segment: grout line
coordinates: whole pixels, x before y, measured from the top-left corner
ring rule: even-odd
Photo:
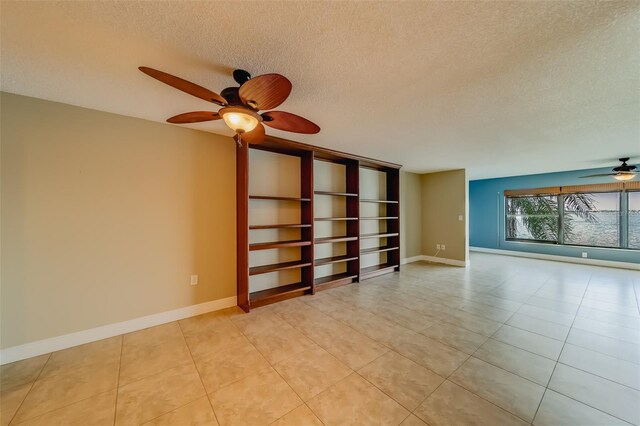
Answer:
[[[566,337],[564,341],[560,352],[559,353],[558,358],[555,364],[551,374],[548,379],[547,384],[544,391],[534,415],[532,422],[536,417],[546,394],[547,390],[549,389],[549,385],[554,374],[564,349],[567,340],[570,332],[577,317],[577,312],[575,317],[574,315],[573,320]],[[583,293],[582,298],[578,307],[578,311],[582,303],[589,287],[593,274],[591,274],[587,285]]]
[[[190,357],[196,371],[201,382],[205,395],[213,413],[215,419],[218,424],[221,422],[219,422],[210,398],[200,372],[198,368],[192,353],[191,349],[186,341],[186,337],[184,336],[184,332],[180,323],[180,321],[176,321],[180,330],[184,342],[189,352]],[[176,411],[179,407],[169,412]],[[186,405],[194,401],[191,401],[184,405]]]
[[[125,334],[121,335],[120,356],[118,367],[118,375],[116,387],[116,395],[114,408],[114,412],[113,425],[115,426],[116,423],[117,411],[118,398],[120,385],[119,386],[120,380],[121,371],[122,363],[123,350],[124,340],[124,335]]]
[[[22,400],[19,405],[16,409],[10,420],[10,421],[6,424],[11,425],[16,416],[20,410],[24,402],[27,398],[31,391],[35,385],[36,382],[38,381],[50,359],[53,353],[49,353],[47,359],[43,365],[38,373],[35,380],[31,383],[31,385],[29,389]],[[47,413],[43,413],[41,414],[45,414]],[[38,416],[34,416],[34,418],[36,417]]]
[[[477,397],[493,405],[503,411],[508,413],[513,416],[522,420],[529,424],[525,419],[523,419],[517,415],[506,409],[499,406],[493,402],[489,400],[488,400],[472,391],[461,385],[457,383],[453,382],[451,383],[453,383],[458,386],[459,386]],[[472,357],[482,345],[480,345],[471,355],[467,354],[461,351],[459,352],[464,353],[469,356],[462,362],[460,364],[452,373],[448,375],[442,383],[432,392],[422,401],[418,407],[424,403],[428,397],[436,391],[445,381],[449,380],[450,377]],[[443,377],[441,375],[427,367],[420,365],[424,368],[428,370],[441,377]],[[499,368],[511,374],[517,375],[516,374],[502,368],[498,366],[494,366],[494,367]],[[530,380],[520,376],[518,376],[525,380],[532,381]],[[366,311],[374,315],[378,315],[369,311]],[[543,387],[537,383],[533,382],[531,383],[533,383],[537,385]],[[397,353],[393,348],[389,348],[393,351]],[[488,338],[484,341],[486,342],[490,337],[486,337]],[[373,340],[379,343],[381,343],[374,339]],[[339,297],[338,299],[342,301]],[[421,313],[417,312],[415,312],[419,314]],[[486,362],[486,361],[481,360],[481,361]],[[493,364],[488,363],[488,364],[493,365]],[[411,361],[414,362],[415,364],[415,361]],[[515,313],[516,312],[512,313],[515,314]],[[460,351],[457,349],[456,349],[456,350]]]
[[[265,360],[270,367],[287,385],[291,390],[299,399],[303,403],[298,405],[288,412],[274,421],[274,422],[288,414],[290,412],[296,409],[302,405],[307,403],[303,399],[280,373],[275,367],[276,362],[272,364],[262,351],[260,351],[246,334],[234,324],[234,325],[238,330],[247,340],[254,348]],[[291,326],[291,328],[298,332],[304,337],[311,341],[315,344],[315,342],[298,330]],[[273,312],[271,313],[285,322],[287,322],[280,317],[277,313]],[[289,358],[287,357],[281,361],[283,361]],[[291,357],[296,355],[298,354],[292,354]],[[319,346],[324,350],[319,344]]]

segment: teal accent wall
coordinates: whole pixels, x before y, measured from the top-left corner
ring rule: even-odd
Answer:
[[[575,246],[566,246],[537,243],[505,241],[504,195],[502,191],[516,189],[606,183],[614,182],[612,178],[607,177],[599,178],[581,179],[580,177],[586,175],[611,172],[611,168],[582,170],[479,180],[469,181],[469,241],[471,247],[477,247],[571,257],[581,257],[583,252],[587,252],[590,259],[636,263],[640,264],[640,250],[594,248]]]

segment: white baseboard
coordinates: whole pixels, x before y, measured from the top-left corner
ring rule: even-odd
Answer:
[[[87,343],[151,327],[186,318],[235,306],[238,299],[234,296],[163,312],[121,322],[106,325],[37,341],[0,350],[0,365],[1,365]]]
[[[462,267],[466,267],[470,265],[470,260],[464,261],[439,257],[423,255],[422,254],[421,259],[422,260],[434,263],[440,263],[455,266]]]
[[[463,261],[445,258],[423,255],[418,255],[409,258],[401,259],[401,264],[406,264],[418,261],[426,261],[436,263],[440,263],[455,266],[465,267],[470,265],[470,260]]]
[[[572,257],[566,256],[552,255],[537,253],[526,252],[478,247],[469,247],[470,251],[494,254],[537,259],[564,262],[568,263],[585,264],[596,266],[612,267],[625,269],[640,270],[640,264],[594,259]]]
[[[401,260],[400,264],[406,264],[422,260],[422,255],[419,255],[411,257],[402,259]]]

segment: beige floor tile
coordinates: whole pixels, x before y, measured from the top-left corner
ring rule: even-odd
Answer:
[[[612,303],[605,300],[598,299],[601,296],[591,295],[591,297],[586,297],[582,301],[581,305],[585,307],[591,307],[602,310],[607,311],[614,313],[635,316],[639,315],[637,305],[634,306],[632,302],[634,297],[630,297],[626,300],[628,304]]]
[[[499,329],[502,323],[475,315],[470,313],[453,309],[455,310],[449,310],[440,314],[443,318],[443,322],[448,322],[471,331],[487,336],[491,336],[495,331]]]
[[[308,402],[308,405],[326,426],[338,425],[361,425],[365,424],[388,425],[398,425],[409,415],[408,411],[357,374],[353,374],[326,390]]]
[[[561,301],[542,297],[534,295],[526,301],[526,305],[537,306],[543,308],[552,310],[558,312],[575,315],[579,307],[578,304]]]
[[[504,310],[512,312],[516,312],[522,305],[522,303],[512,301],[487,294],[482,294],[473,298],[478,302]]]
[[[556,362],[549,359],[515,347],[490,338],[488,341],[475,352],[473,356],[508,371],[546,387],[556,364]]]
[[[570,327],[554,323],[540,319],[516,313],[505,323],[508,325],[552,338],[557,340],[564,341],[569,333]]]
[[[394,352],[390,351],[357,372],[381,390],[410,411],[415,410],[420,403],[443,382],[443,378],[410,360]]]
[[[210,399],[219,422],[222,426],[233,425],[268,425],[303,403],[291,388],[274,370],[256,375],[252,375],[210,394]]]
[[[290,357],[273,366],[300,397],[303,401],[307,401],[327,388],[341,380],[353,372],[351,369],[319,346],[315,345],[313,347]]]
[[[631,343],[635,345],[640,345],[640,333],[638,330],[604,322],[589,319],[583,317],[579,317],[574,321],[573,328],[574,328],[583,330],[624,341]]]
[[[412,414],[406,418],[401,424],[401,426],[429,426],[417,417]]]
[[[533,423],[535,426],[560,426],[593,425],[609,426],[620,425],[629,425],[628,423],[565,396],[557,393],[551,390],[547,390],[545,394]]]
[[[567,339],[567,343],[582,347],[620,359],[638,364],[640,364],[640,345],[635,344],[604,336],[575,328],[571,330]]]
[[[266,335],[278,329],[289,327],[286,321],[276,314],[272,312],[257,310],[248,314],[235,317],[231,320],[239,330],[248,337]]]
[[[144,424],[146,426],[219,426],[209,401],[206,396],[194,401],[177,409],[154,419]]]
[[[504,426],[525,426],[527,423],[508,412],[447,380],[433,393],[426,400],[414,413],[432,426],[465,426],[469,425]]]
[[[527,421],[532,421],[544,391],[543,387],[483,361],[472,357],[455,372],[449,379],[455,383]]]
[[[498,340],[511,345],[548,358],[553,360],[557,360],[562,349],[563,342],[544,336],[517,328],[505,325],[492,336],[493,339]]]
[[[588,372],[605,378],[618,383],[640,390],[640,366],[637,364],[618,359],[607,355],[569,344],[565,344],[559,362]]]
[[[448,376],[468,358],[468,355],[464,353],[420,334],[412,332],[408,332],[398,336],[391,346],[395,351],[421,365],[431,370],[444,377]]]
[[[152,327],[123,335],[123,351],[128,349],[130,350],[147,347],[155,346],[164,343],[170,343],[181,340],[183,339],[182,332],[178,323],[176,321],[165,324]]]
[[[194,359],[197,368],[208,393],[214,392],[221,388],[251,375],[259,374],[270,370],[269,364],[266,360],[244,336],[243,340],[239,340],[226,346],[222,347],[216,351],[207,353]]]
[[[73,370],[69,366],[64,373],[37,380],[18,411],[14,422],[21,422],[26,420],[110,390],[116,389],[118,380],[119,360],[110,364],[90,365]]]
[[[205,392],[196,369],[192,362],[182,366],[171,369],[119,388],[116,412],[116,425],[138,425],[172,411],[205,395]]]
[[[371,339],[384,345],[388,345],[398,334],[400,330],[407,330],[406,328],[369,312],[360,310],[346,310],[333,313],[330,315],[335,319],[341,321]]]
[[[535,306],[525,304],[519,309],[518,313],[521,314],[536,318],[555,323],[566,326],[571,326],[573,322],[575,316],[571,314],[562,313],[547,309]]]
[[[41,374],[40,379],[51,377],[56,375],[73,373],[75,370],[87,367],[92,367],[119,362],[122,344],[122,335],[110,338],[101,340],[52,353]]]
[[[303,333],[316,343],[354,370],[361,368],[384,353],[389,349],[349,327],[334,320],[328,319],[333,322],[326,322],[322,324],[317,324],[312,328],[304,328]]]
[[[285,415],[275,422],[270,425],[274,426],[323,426],[322,422],[315,415],[308,407],[309,406],[303,404],[298,407]]]
[[[433,325],[433,322],[428,319],[417,314],[416,312],[399,305],[395,305],[391,303],[385,302],[374,308],[374,313],[379,316],[414,331],[419,332]]]
[[[422,331],[421,333],[433,339],[457,349],[468,354],[472,354],[475,350],[487,340],[486,336],[449,324],[434,324],[434,325]]]
[[[180,365],[191,360],[191,356],[183,337],[180,335],[179,339],[174,339],[152,346],[136,346],[132,348],[128,347],[126,341],[123,347],[123,352],[121,361],[119,386],[123,386],[130,383]]]
[[[5,426],[9,423],[22,403],[33,384],[31,383],[24,383],[22,384],[15,384],[12,386],[7,386],[0,391],[0,425]]]
[[[470,301],[466,301],[459,309],[485,318],[500,322],[505,322],[513,313],[512,311],[508,311],[504,310],[491,306],[480,303]]]
[[[49,358],[51,354],[47,354],[19,361],[0,366],[0,389],[11,388],[15,387],[17,385],[34,382],[42,370],[45,364]]]
[[[108,426],[113,425],[114,420],[116,397],[116,389],[102,394],[97,395],[65,407],[50,412],[35,418],[29,420],[19,425],[26,426],[95,426],[103,425]]]
[[[581,306],[578,312],[577,316],[608,323],[618,325],[636,330],[640,330],[640,316],[636,315],[628,315],[619,313],[615,313],[586,306]]]
[[[253,344],[272,365],[290,357],[313,347],[314,343],[300,332],[292,327],[285,323],[284,326],[272,329],[267,333],[261,334],[255,333],[247,337]]]
[[[640,406],[640,392],[630,388],[591,374],[559,363],[556,368],[549,384],[549,388],[566,396],[633,424],[640,424],[640,411],[636,408]]]
[[[180,327],[184,335],[190,335],[197,334],[212,328],[221,322],[226,322],[237,316],[243,315],[244,311],[237,307],[230,308],[212,312],[188,318],[178,321]]]
[[[508,289],[508,287],[518,288],[518,282],[511,284],[505,284],[495,289],[490,291],[489,294],[500,298],[515,302],[524,303],[531,295],[531,293],[527,293],[515,290]]]
[[[189,332],[184,332],[184,337],[193,357],[202,356],[208,352],[212,352],[236,342],[246,340],[244,336],[230,320],[226,319],[211,326],[193,330]]]

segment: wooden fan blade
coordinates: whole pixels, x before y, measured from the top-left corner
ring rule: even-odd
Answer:
[[[192,95],[201,99],[221,105],[226,105],[227,101],[218,94],[203,87],[180,78],[164,72],[147,67],[141,66],[139,70],[152,77],[160,81],[177,89]]]
[[[266,74],[258,76],[247,81],[240,87],[239,92],[241,98],[244,103],[248,105],[255,105],[258,110],[265,110],[275,108],[285,101],[291,92],[292,86],[291,82],[284,76],[277,74]]]
[[[221,119],[221,116],[217,112],[207,111],[197,111],[193,112],[190,112],[177,115],[167,119],[167,122],[177,124],[201,122],[217,120]]]
[[[264,126],[259,122],[256,127],[252,131],[245,133],[241,133],[241,140],[247,142],[251,144],[258,144],[264,141],[265,135],[265,130]],[[234,135],[234,140],[238,141],[238,134]]]
[[[314,123],[304,118],[291,113],[280,111],[270,111],[262,114],[264,124],[276,129],[292,132],[308,134],[314,134],[320,132],[320,127]]]
[[[610,176],[614,176],[618,174],[616,173],[606,173],[604,174],[596,174],[584,176],[579,177],[582,178],[586,178],[597,177]]]

